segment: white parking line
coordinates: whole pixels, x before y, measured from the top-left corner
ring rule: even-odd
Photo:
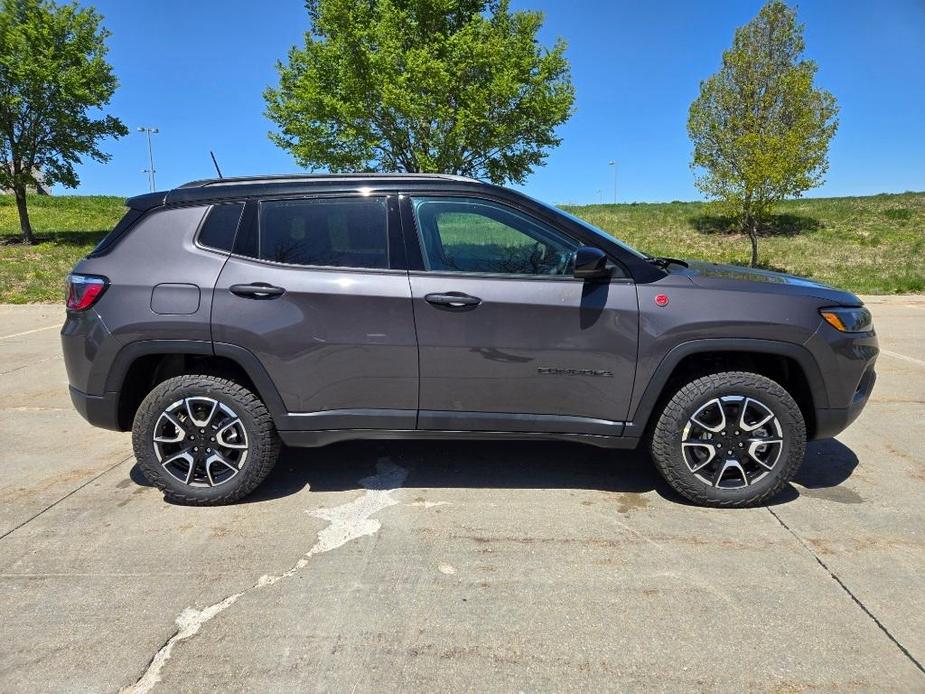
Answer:
[[[4,340],[29,335],[35,333],[52,329],[57,329],[61,327],[57,324],[55,325],[47,326],[9,335],[0,336],[0,340]]]
[[[922,366],[925,366],[925,361],[911,357],[905,355],[881,348],[880,352],[888,356]]]

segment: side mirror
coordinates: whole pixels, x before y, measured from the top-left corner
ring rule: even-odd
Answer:
[[[594,247],[584,246],[577,249],[574,259],[573,277],[580,279],[588,280],[609,278],[613,272],[607,265],[607,256],[599,249]]]

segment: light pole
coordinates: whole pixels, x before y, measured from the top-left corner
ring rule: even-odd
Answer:
[[[617,202],[617,164],[615,160],[611,160],[608,165],[614,167],[614,197],[613,201],[615,205]]]
[[[155,178],[155,172],[152,142],[151,135],[159,133],[159,129],[154,127],[138,127],[136,131],[145,133],[147,135],[147,139],[149,154],[149,168],[143,171],[143,172],[148,174],[150,191],[154,192],[156,187]]]

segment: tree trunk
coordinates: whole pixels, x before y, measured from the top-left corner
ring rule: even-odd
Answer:
[[[28,213],[26,198],[26,192],[24,184],[16,183],[14,187],[15,198],[19,217],[23,243],[33,245],[35,241]]]
[[[750,267],[757,267],[758,261],[758,228],[757,221],[753,218],[749,221],[748,228],[748,233],[751,243],[751,258]]]

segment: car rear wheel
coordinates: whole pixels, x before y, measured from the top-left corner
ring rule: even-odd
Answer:
[[[778,494],[796,473],[803,459],[806,439],[805,423],[798,405],[781,385],[761,375],[745,372],[723,372],[698,378],[680,388],[665,405],[652,432],[650,450],[657,468],[669,484],[685,498],[702,505],[725,507],[742,507],[760,504]]]
[[[244,387],[230,380],[207,375],[186,375],[166,380],[151,391],[138,409],[133,426],[133,446],[138,463],[148,480],[163,491],[168,500],[195,505],[213,505],[230,503],[250,493],[264,480],[278,458],[280,443],[270,416],[260,399]]]

